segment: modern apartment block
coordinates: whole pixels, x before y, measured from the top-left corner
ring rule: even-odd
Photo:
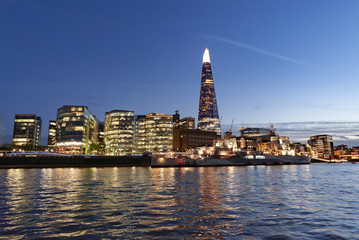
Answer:
[[[56,125],[56,121],[50,120],[49,122],[48,139],[48,144],[47,142],[48,147],[52,148],[55,147],[56,141],[56,131],[57,127]]]
[[[107,112],[105,116],[105,127],[104,131],[105,151],[106,155],[115,155],[119,156],[126,155],[130,155],[133,153],[134,141],[134,112],[125,110],[112,110],[114,111]]]
[[[57,126],[56,145],[56,151],[60,153],[75,154],[89,154],[89,148],[92,143],[97,143],[98,139],[98,125],[96,117],[90,113],[88,107],[82,106],[65,105],[57,110],[57,118],[56,122]]]
[[[13,145],[16,146],[38,146],[40,145],[42,121],[40,117],[35,114],[16,114],[15,117],[13,135]]]

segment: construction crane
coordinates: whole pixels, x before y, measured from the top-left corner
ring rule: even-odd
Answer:
[[[229,130],[231,133],[232,131],[234,120],[235,116],[234,118],[233,116],[231,126]]]

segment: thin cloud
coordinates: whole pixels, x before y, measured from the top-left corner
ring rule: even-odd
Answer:
[[[213,36],[204,34],[200,34],[200,36],[204,38],[211,39],[227,43],[246,49],[259,53],[270,56],[289,62],[302,65],[305,65],[317,67],[319,66],[314,65],[295,59],[285,56],[275,53],[250,45],[246,44],[233,40],[220,37]]]
[[[359,122],[352,122],[330,121],[312,121],[310,122],[292,122],[272,123],[276,129],[276,132],[281,136],[288,136],[292,142],[300,142],[305,143],[311,136],[325,134],[332,135],[334,139],[334,145],[345,144],[352,146],[359,146]],[[240,127],[254,127],[269,128],[270,123],[258,123],[256,124],[234,124],[232,130],[235,135],[240,135]],[[222,130],[226,131],[232,126],[229,124],[222,124]]]

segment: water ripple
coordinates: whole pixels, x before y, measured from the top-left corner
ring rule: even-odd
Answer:
[[[264,166],[201,168],[162,168],[154,169],[142,167],[124,168],[86,168],[18,169],[0,170],[0,239],[136,239],[140,238],[177,239],[353,239],[359,239],[359,198],[358,165],[346,164],[314,164],[302,166]]]

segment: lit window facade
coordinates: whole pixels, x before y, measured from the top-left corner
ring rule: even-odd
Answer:
[[[13,145],[18,146],[38,146],[40,145],[42,121],[40,117],[35,114],[16,114],[15,116],[13,136]]]
[[[215,132],[219,135],[221,133],[216,96],[215,91],[212,72],[211,67],[209,51],[206,47],[203,57],[202,75],[201,82],[200,99],[199,103],[198,122],[198,129],[206,131],[210,131]]]
[[[312,148],[312,155],[316,157],[322,158],[329,159],[333,158],[334,154],[334,152],[333,137],[330,135],[318,135],[314,136],[311,136],[310,139],[309,144]]]
[[[167,152],[172,150],[173,146],[173,115],[169,115],[158,113],[152,113],[146,115],[146,123],[145,127],[146,139],[146,151],[151,152]]]
[[[98,122],[96,118],[91,114],[86,106],[74,106],[66,105],[58,109],[57,114],[57,118],[56,123],[57,123],[56,146],[56,151],[60,153],[75,154],[87,154],[89,147],[92,143],[96,144],[98,139]]]
[[[104,126],[105,126],[104,122],[98,122],[98,143],[104,143]]]
[[[49,121],[48,139],[48,147],[55,147],[56,141],[56,129],[57,129],[56,125],[56,121]]]
[[[135,120],[135,147],[134,152],[140,154],[144,154],[142,153],[146,152],[146,115],[136,115]]]
[[[106,113],[105,122],[104,138],[105,144],[105,153],[108,155],[114,155],[119,156],[126,155],[130,155],[133,153],[134,139],[134,111],[118,110],[114,110]]]

